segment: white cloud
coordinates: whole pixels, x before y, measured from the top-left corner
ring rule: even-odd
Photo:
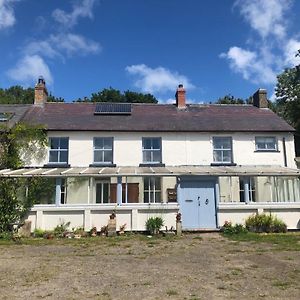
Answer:
[[[13,7],[13,3],[19,0],[0,0],[0,30],[3,29],[11,27],[15,24],[16,20],[14,11]]]
[[[11,79],[27,84],[29,84],[36,81],[39,76],[43,76],[45,79],[47,83],[52,84],[53,80],[51,73],[49,68],[43,59],[43,58],[38,55],[34,55],[30,56],[26,56],[21,59],[16,65],[16,66],[8,71],[7,74]]]
[[[73,9],[70,13],[66,13],[66,12],[60,9],[55,9],[52,14],[53,18],[59,23],[60,23],[66,27],[70,28],[77,24],[79,18],[82,17],[87,17],[91,19],[93,18],[93,7],[95,3],[95,0],[85,0],[78,2],[78,1],[73,5]]]
[[[300,57],[295,57],[296,54],[300,48],[300,41],[292,38],[290,39],[289,39],[285,46],[284,57],[285,55],[285,64],[289,66],[294,66],[300,64]]]
[[[137,65],[126,66],[126,71],[131,75],[136,76],[135,84],[141,91],[150,93],[170,91],[174,91],[174,90],[178,84],[183,84],[187,88],[193,88],[193,85],[186,76],[178,74],[177,72],[172,72],[164,67],[151,68],[144,64]]]
[[[83,36],[71,33],[69,33],[65,34],[51,35],[49,40],[53,46],[62,51],[64,51],[69,55],[71,55],[75,53],[82,55],[98,53],[101,49],[101,48],[100,44],[94,41],[87,39]]]
[[[265,38],[272,35],[278,38],[284,38],[286,34],[286,28],[285,15],[286,11],[290,8],[291,4],[290,0],[238,0],[235,2],[235,6],[239,7],[241,14],[254,30],[258,32],[262,38]]]
[[[241,73],[244,79],[251,81],[255,83],[271,84],[275,83],[276,79],[276,74],[273,70],[271,66],[263,59],[263,55],[237,47],[231,47],[227,53],[223,53],[219,56],[226,59],[229,61],[230,68],[237,73]]]

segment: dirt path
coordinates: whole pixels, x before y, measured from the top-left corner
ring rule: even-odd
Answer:
[[[70,240],[33,242],[32,245],[20,245],[0,246],[0,299],[124,299],[275,299],[300,299],[300,251],[279,251],[269,244],[258,244],[251,242],[235,242],[227,239],[218,234],[191,234],[178,239],[149,239],[140,236],[119,239],[97,238],[90,240]]]

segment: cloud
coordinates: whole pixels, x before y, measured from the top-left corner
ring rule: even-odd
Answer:
[[[241,73],[244,79],[249,80],[255,83],[273,84],[276,80],[276,74],[268,64],[263,58],[263,54],[259,56],[256,52],[250,51],[234,46],[229,49],[227,53],[223,53],[219,56],[228,60],[230,67],[233,71],[237,73]]]
[[[237,0],[234,6],[239,8],[241,14],[254,30],[258,32],[262,38],[265,38],[272,35],[278,38],[283,38],[286,34],[286,27],[285,14],[290,7],[291,7],[292,1],[288,0]]]
[[[247,49],[241,47],[235,46],[230,47],[228,51],[220,54],[220,57],[228,61],[230,68],[233,72],[241,74],[243,78],[257,84],[266,84],[274,85],[276,82],[276,75],[280,73],[286,67],[293,67],[300,62],[300,58],[295,58],[295,54],[300,47],[300,41],[293,37],[289,36],[286,14],[292,9],[293,1],[289,0],[284,1],[278,0],[237,0],[233,6],[239,9],[242,16],[259,37],[251,40],[252,42],[248,43]]]
[[[11,27],[15,24],[16,20],[14,11],[13,7],[13,3],[19,0],[0,0],[0,30]]]
[[[78,1],[73,5],[73,9],[70,13],[66,13],[66,12],[60,9],[55,9],[52,14],[52,17],[59,23],[60,23],[66,27],[70,28],[77,24],[79,18],[83,18],[87,17],[91,19],[93,18],[93,7],[95,3],[95,0],[85,0],[78,2]]]
[[[42,75],[45,79],[47,83],[52,84],[53,80],[51,73],[47,65],[43,59],[43,58],[38,55],[34,55],[30,56],[27,56],[23,57],[20,61],[17,62],[16,66],[8,71],[7,74],[11,79],[22,82],[30,84],[32,81],[36,81],[38,77]]]
[[[151,68],[144,64],[135,65],[127,66],[126,70],[128,73],[136,78],[134,85],[142,91],[152,93],[158,92],[173,91],[179,83],[183,84],[187,88],[194,88],[194,86],[189,80],[186,76],[178,74],[177,72],[172,72],[164,67]]]

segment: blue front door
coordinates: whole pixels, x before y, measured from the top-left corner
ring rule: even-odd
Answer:
[[[215,181],[199,181],[181,180],[178,189],[178,199],[180,206],[180,210],[182,214],[182,225],[183,229],[216,229],[216,214],[215,191]]]

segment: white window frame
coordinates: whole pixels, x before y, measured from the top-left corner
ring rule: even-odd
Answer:
[[[156,185],[156,181],[157,177],[149,176],[145,177],[144,178],[144,203],[161,203],[162,199],[161,200],[162,195],[161,190],[161,177],[159,177],[159,186]],[[145,180],[148,180],[148,187],[146,190],[145,185]],[[160,194],[160,198],[158,199],[156,199],[156,193],[159,192]],[[148,198],[146,202],[145,192],[146,193],[148,194]],[[153,195],[153,199],[151,199],[151,195]]]
[[[68,164],[69,158],[69,137],[49,137],[49,160],[48,158],[49,164]],[[57,139],[59,140],[58,144],[58,148],[51,149],[51,140],[53,139]],[[57,161],[50,161],[51,153],[52,152],[58,152]],[[67,148],[61,148],[61,139],[67,139]],[[60,161],[61,159],[61,153],[63,152],[67,152],[67,161]]]
[[[278,151],[278,142],[276,137],[272,136],[256,136],[255,139],[255,151],[258,152],[267,152]],[[268,148],[268,144],[267,139],[272,139],[273,141],[274,147],[272,148]],[[259,148],[258,145],[258,140],[262,140],[264,139],[266,140],[259,143],[264,144],[264,146],[263,148]]]
[[[241,201],[241,197],[239,196],[240,198],[240,202],[245,203],[255,203],[256,201],[256,184],[255,179],[253,176],[249,177],[243,176],[244,177],[239,177],[239,192],[241,196],[241,193],[243,193],[243,195],[244,201]],[[241,181],[242,183],[242,188],[241,185]],[[254,193],[254,198],[253,196]]]
[[[108,180],[98,180],[96,181],[95,182],[95,204],[109,204],[110,202],[110,181]],[[104,184],[107,184],[108,186],[108,196],[107,203],[103,201],[104,197],[103,199],[104,192],[103,194],[104,188]],[[101,184],[101,197],[100,202],[97,202],[97,185],[100,184]]]
[[[214,163],[223,164],[229,164],[233,163],[233,148],[232,137],[230,136],[214,136],[213,138],[212,136],[213,152],[213,161]],[[223,148],[225,147],[217,148],[215,146],[215,141],[218,139],[229,139],[230,141],[230,148]],[[220,161],[215,160],[214,155],[215,151],[219,151],[223,154],[221,154],[222,160]],[[223,156],[224,158],[224,151],[230,151],[230,160],[228,161],[224,161]]]
[[[113,153],[114,155],[113,147],[114,141],[113,137],[94,137],[93,142],[93,160],[94,164],[113,164]],[[103,141],[106,139],[110,141],[111,143],[111,148],[107,149],[103,146],[102,148],[96,148],[95,143],[97,139],[102,139]],[[105,152],[111,152],[111,161],[105,161]],[[97,152],[101,153],[102,160],[100,161],[95,161],[96,153]],[[104,144],[104,143],[105,142],[101,143]]]
[[[162,141],[161,137],[143,137],[142,140],[142,149],[143,163],[148,164],[158,164],[162,163]],[[159,142],[159,149],[157,149],[153,148],[153,140],[158,140]],[[154,154],[155,152],[159,152],[160,156],[160,160],[159,161],[155,161],[154,158]],[[145,160],[144,157],[144,153],[148,153],[146,152],[150,152],[150,161]],[[148,141],[146,140],[150,140],[151,146],[150,148],[145,148],[145,141]]]

